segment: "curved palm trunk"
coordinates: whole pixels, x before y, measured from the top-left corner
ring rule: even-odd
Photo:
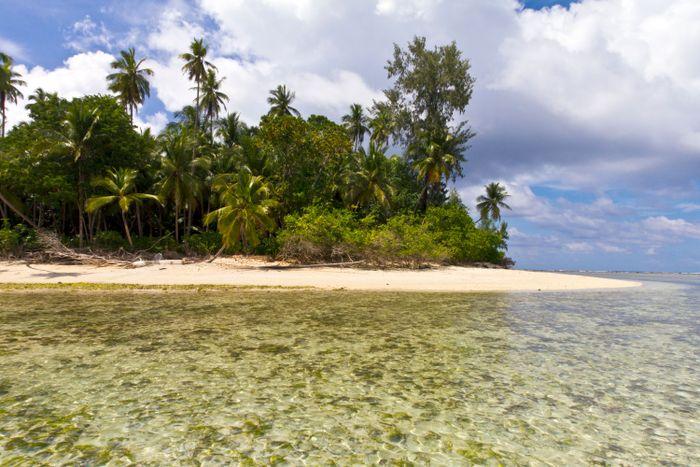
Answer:
[[[23,220],[28,224],[35,229],[37,229],[36,224],[17,208],[6,199],[0,190],[0,202],[7,206]]]
[[[131,237],[129,228],[125,213],[122,209],[121,214],[125,231],[129,244],[129,245],[133,247],[133,242]]]

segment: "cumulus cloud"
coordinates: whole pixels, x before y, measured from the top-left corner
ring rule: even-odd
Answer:
[[[24,91],[24,98],[20,99],[16,105],[8,106],[8,123],[10,127],[27,118],[28,113],[24,107],[28,97],[35,89],[40,88],[48,92],[55,92],[66,98],[73,98],[89,94],[106,93],[107,89],[106,75],[110,72],[110,64],[114,59],[113,55],[100,51],[75,54],[64,61],[63,66],[49,70],[39,66],[28,68],[24,65],[19,65],[15,68],[22,76],[27,85]]]

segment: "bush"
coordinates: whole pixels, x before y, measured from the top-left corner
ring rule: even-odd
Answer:
[[[6,218],[0,231],[0,255],[7,256],[19,256],[28,251],[34,250],[39,247],[36,233],[33,229],[28,228],[21,224],[11,226]]]
[[[93,238],[93,243],[98,247],[110,250],[116,250],[120,248],[128,249],[129,247],[128,241],[118,232],[109,230],[105,231],[101,231],[95,234]]]
[[[278,233],[278,242],[280,246],[278,256],[283,259],[304,262],[333,261],[343,261],[352,260],[359,256],[364,242],[363,236],[358,230],[358,222],[350,211],[338,209],[326,210],[319,206],[308,207],[302,214],[287,215],[284,221],[285,228]]]
[[[386,265],[417,266],[425,263],[458,264],[478,262],[503,263],[503,240],[497,231],[476,228],[466,209],[461,204],[449,203],[443,206],[429,208],[423,216],[408,214],[397,215],[380,224],[373,217],[357,218],[351,211],[339,209],[330,210],[317,206],[310,207],[300,214],[289,215],[285,219],[285,227],[278,234],[279,253],[278,258],[306,263],[316,262],[364,260],[371,264]]]
[[[143,236],[136,236],[132,238],[133,242],[133,250],[138,251],[146,251],[150,253],[156,253],[175,252],[179,251],[180,247],[172,236],[157,237]]]
[[[222,238],[218,231],[209,231],[195,234],[185,237],[185,243],[189,251],[201,255],[213,255],[222,247]]]

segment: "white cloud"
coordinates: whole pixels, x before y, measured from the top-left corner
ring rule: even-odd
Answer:
[[[6,54],[11,56],[15,61],[20,60],[27,60],[28,56],[23,46],[11,40],[1,37],[0,38],[0,50]]]
[[[589,1],[572,4],[568,10],[560,7],[536,11],[526,10],[519,16],[518,31],[505,41],[501,50],[506,58],[505,67],[496,88],[514,90],[536,100],[552,111],[592,129],[621,137],[633,135],[668,145],[675,140],[691,137],[698,128],[690,116],[700,104],[700,63],[692,58],[700,45],[700,32],[690,25],[700,22],[700,3],[694,0],[677,0],[665,2],[617,0]]]
[[[157,20],[157,26],[148,36],[146,40],[148,47],[156,51],[162,51],[172,54],[179,54],[187,51],[187,49],[192,39],[205,36],[205,30],[200,25],[189,20],[187,13],[191,12],[190,8],[179,7],[175,5],[165,8]]]
[[[169,120],[167,115],[163,112],[156,112],[155,114],[147,115],[143,117],[139,114],[135,116],[134,122],[136,126],[142,130],[149,129],[152,134],[157,134],[163,130],[166,126]]]
[[[29,69],[24,65],[19,65],[15,68],[22,76],[27,85],[23,90],[24,98],[19,100],[17,105],[8,106],[8,124],[10,128],[15,124],[27,118],[28,113],[24,107],[26,105],[28,96],[37,88],[41,88],[48,92],[55,92],[65,98],[72,98],[90,94],[107,93],[106,75],[110,72],[110,64],[114,59],[113,55],[100,51],[76,54],[70,57],[64,62],[63,66],[50,70],[37,66]]]
[[[700,238],[700,225],[689,222],[683,219],[670,219],[665,216],[658,216],[645,219],[642,223],[643,226],[651,232],[674,237],[687,238]]]
[[[682,203],[677,206],[677,208],[684,212],[688,213],[700,211],[700,204],[694,203]]]
[[[83,19],[74,23],[70,29],[66,33],[66,39],[64,46],[78,52],[83,52],[97,48],[111,48],[113,39],[112,35],[102,22],[97,23],[87,14]]]
[[[376,6],[376,12],[378,15],[397,16],[400,18],[420,18],[431,17],[434,10],[443,0],[378,0]]]

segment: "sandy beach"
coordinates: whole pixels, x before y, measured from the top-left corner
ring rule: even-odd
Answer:
[[[29,264],[18,262],[0,262],[0,283],[54,284],[63,283],[162,285],[217,285],[240,286],[307,287],[323,289],[338,289],[384,291],[422,291],[459,292],[482,291],[546,291],[619,288],[639,286],[639,283],[566,274],[515,270],[448,267],[423,270],[372,270],[348,268],[307,268],[277,269],[266,267],[269,263],[231,258],[222,258],[213,263],[199,263],[183,264],[179,261],[166,261],[137,268],[101,267],[79,265]]]

